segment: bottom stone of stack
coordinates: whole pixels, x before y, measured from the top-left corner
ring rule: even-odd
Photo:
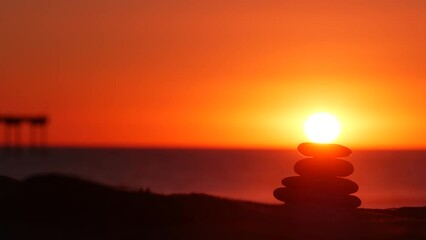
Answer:
[[[334,193],[330,193],[326,194],[319,192],[311,192],[303,191],[303,189],[279,188],[274,191],[274,197],[279,200],[285,202],[285,205],[290,206],[315,206],[320,207],[343,208],[356,208],[361,205],[361,201],[358,197],[351,195]]]

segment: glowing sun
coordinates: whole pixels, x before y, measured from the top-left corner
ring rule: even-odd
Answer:
[[[340,124],[338,119],[334,116],[328,113],[315,113],[309,117],[306,121],[304,125],[304,130],[307,136],[311,141],[319,143],[329,143],[336,139],[340,132]]]

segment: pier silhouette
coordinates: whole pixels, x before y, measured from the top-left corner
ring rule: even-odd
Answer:
[[[47,133],[48,117],[44,115],[28,116],[18,116],[4,115],[0,115],[0,124],[4,124],[4,137],[3,146],[6,148],[21,148],[23,145],[23,130],[22,132],[23,125],[28,124],[29,126],[29,147],[34,148],[43,148],[47,146]]]

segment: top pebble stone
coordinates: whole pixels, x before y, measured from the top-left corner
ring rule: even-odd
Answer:
[[[318,143],[304,142],[306,143],[302,143],[298,146],[298,150],[302,155],[310,157],[346,157],[351,155],[352,151],[348,148],[344,146],[337,144],[322,144]]]

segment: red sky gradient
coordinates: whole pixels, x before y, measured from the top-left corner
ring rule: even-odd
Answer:
[[[54,145],[85,145],[215,147],[294,147],[306,139],[303,133],[303,122],[312,112],[325,111],[333,113],[342,120],[343,130],[337,142],[356,148],[426,148],[426,120],[426,63],[426,1],[415,0],[397,1],[388,0],[328,1],[224,1],[220,0],[154,1],[69,0],[29,1],[2,0],[0,4],[0,112],[9,114],[46,113],[51,117],[50,143]]]

